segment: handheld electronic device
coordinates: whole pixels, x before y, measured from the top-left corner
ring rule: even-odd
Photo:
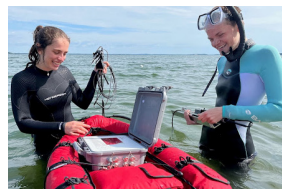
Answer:
[[[197,115],[207,110],[203,109],[195,109],[195,112],[194,113],[190,113],[189,117],[190,119],[191,120],[198,124],[207,126],[208,127],[215,129],[216,128],[221,124],[220,122],[213,124],[207,123],[209,122],[204,122],[204,123],[198,119],[199,116]],[[188,109],[184,108],[181,108],[183,109],[180,111],[172,111],[173,114],[180,117],[184,118],[184,111]]]

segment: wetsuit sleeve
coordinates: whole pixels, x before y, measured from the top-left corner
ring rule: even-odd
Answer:
[[[70,83],[72,91],[72,101],[79,107],[83,109],[87,109],[89,106],[94,96],[97,82],[97,72],[93,71],[90,78],[86,88],[85,88],[83,92],[74,78],[73,79]]]
[[[223,106],[223,117],[232,119],[237,120],[246,120],[258,122],[265,121],[263,122],[278,121],[282,121],[282,60],[279,53],[276,48],[271,46],[267,46],[260,50],[258,57],[258,62],[257,62],[260,66],[259,74],[264,83],[264,85],[267,97],[267,102],[265,105],[249,106],[235,106],[231,105],[227,106]]]
[[[11,101],[12,109],[15,121],[18,127],[21,132],[33,134],[48,133],[57,133],[64,134],[63,123],[59,122],[48,122],[38,121],[33,119],[30,111],[29,102],[29,96],[34,90],[27,88],[32,85],[33,77],[26,74],[17,74],[12,78],[11,85]]]

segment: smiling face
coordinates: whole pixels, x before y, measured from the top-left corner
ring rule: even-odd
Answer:
[[[36,66],[41,69],[45,71],[57,70],[62,62],[64,62],[66,55],[68,51],[69,45],[69,41],[65,38],[57,38],[53,40],[52,44],[48,45],[44,50],[40,48],[38,50],[39,56],[40,54],[40,59]]]
[[[217,25],[209,25],[205,30],[211,43],[212,47],[213,47],[218,50],[221,55],[222,55],[222,51],[226,53],[227,54],[230,50],[230,48],[231,46],[234,51],[238,46],[240,41],[240,34],[237,25],[233,26],[226,22],[223,22]]]

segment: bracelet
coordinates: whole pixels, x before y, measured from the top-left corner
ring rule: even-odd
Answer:
[[[59,125],[59,130],[61,130],[61,127],[63,123],[62,121]]]

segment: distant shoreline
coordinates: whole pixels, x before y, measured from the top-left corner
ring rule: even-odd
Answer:
[[[218,54],[107,54],[110,55],[220,55]],[[68,55],[92,55],[92,53],[88,54],[82,53],[68,53]],[[8,52],[8,54],[27,54],[28,56],[28,53],[20,53]]]
[[[110,55],[220,55],[218,54],[107,54]],[[76,53],[68,53],[68,55],[92,55],[92,54]],[[20,53],[8,52],[8,54],[29,54],[27,53]],[[281,55],[282,57],[282,53],[278,53]]]

